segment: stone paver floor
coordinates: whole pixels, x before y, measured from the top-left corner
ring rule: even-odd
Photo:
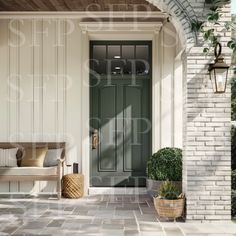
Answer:
[[[222,223],[204,223],[165,222],[159,220],[156,214],[151,198],[145,195],[101,195],[97,196],[91,196],[76,200],[74,199],[63,199],[59,201],[55,199],[41,198],[1,198],[0,201],[0,235],[54,235],[58,236],[63,235],[80,235],[123,236],[134,236],[138,235],[143,236],[230,236],[236,236],[236,224],[230,222]]]

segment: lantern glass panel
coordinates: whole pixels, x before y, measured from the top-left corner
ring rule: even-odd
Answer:
[[[226,83],[228,70],[227,68],[216,68],[214,69],[214,73],[216,88],[216,92],[222,93],[225,92]]]
[[[216,84],[215,75],[215,71],[213,68],[210,72],[210,79],[212,84],[213,92],[216,93],[216,88],[217,88]]]

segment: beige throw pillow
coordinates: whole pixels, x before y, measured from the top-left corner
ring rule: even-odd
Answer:
[[[25,148],[23,155],[21,163],[21,167],[25,167],[29,166],[34,167],[43,167],[44,160],[48,149],[46,148],[27,148],[26,150]]]

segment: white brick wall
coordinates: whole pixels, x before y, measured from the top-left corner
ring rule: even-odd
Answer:
[[[207,57],[202,53],[203,48],[193,44],[195,37],[190,28],[190,19],[201,17],[208,12],[204,6],[205,0],[152,0],[151,2],[157,6],[173,15],[185,34],[187,39],[186,52],[183,56],[185,81],[184,82],[184,132],[183,143],[184,141],[183,154],[183,189],[186,195],[187,215],[187,220],[199,220],[203,221],[220,220],[231,220],[231,148],[230,144],[231,116],[231,102],[230,85],[228,85],[226,94],[213,94],[207,71],[208,64],[212,62],[213,57]],[[230,32],[226,32],[222,31],[222,27],[218,26],[216,30],[222,36],[221,41],[224,47],[231,36]],[[230,20],[230,7],[229,5],[222,8],[222,23]],[[229,60],[229,50],[225,46],[223,51]]]
[[[186,68],[186,95],[184,108],[186,121],[184,145],[184,169],[183,182],[187,200],[187,220],[230,220],[231,216],[231,204],[230,200],[231,190],[231,175],[230,136],[230,127],[231,115],[230,104],[231,100],[230,95],[230,84],[227,89],[227,93],[219,95],[213,93],[207,72],[206,65],[211,61],[210,57],[206,59],[205,56],[199,56],[198,48],[195,47],[187,53]]]

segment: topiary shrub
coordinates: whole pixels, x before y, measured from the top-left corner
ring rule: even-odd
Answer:
[[[171,148],[167,147],[167,148],[160,149],[158,152],[152,155],[147,164],[147,174],[148,178],[155,180],[162,181],[167,181],[165,180],[174,181],[182,181],[182,150],[178,148]]]

